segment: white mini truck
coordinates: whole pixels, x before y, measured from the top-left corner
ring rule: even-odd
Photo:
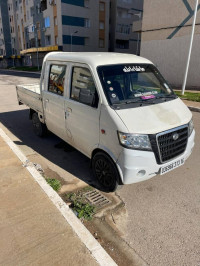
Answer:
[[[128,54],[106,53],[76,53],[54,52],[48,54],[44,59],[40,81],[39,85],[25,85],[16,87],[19,104],[26,104],[30,109],[30,115],[35,133],[39,136],[43,136],[47,129],[55,134],[90,158],[94,176],[104,191],[115,191],[118,185],[135,183],[146,180],[158,174],[162,175],[182,165],[190,155],[194,146],[195,132],[193,128],[192,114],[182,101],[176,96],[169,85],[162,76],[152,62],[144,58]]]

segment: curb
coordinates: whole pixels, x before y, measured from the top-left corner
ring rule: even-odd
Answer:
[[[189,109],[194,112],[200,112],[200,108],[191,106],[188,106]]]
[[[0,135],[7,144],[23,164],[32,176],[46,194],[51,201],[56,207],[71,227],[83,244],[84,244],[98,264],[104,266],[118,266],[114,261],[92,235],[75,215],[66,203],[62,199],[47,183],[40,173],[36,169],[33,165],[16,145],[5,133],[1,127],[0,130]]]
[[[9,69],[0,69],[2,71],[7,71],[14,72],[23,73],[36,74],[41,75],[41,71],[37,71],[39,72],[35,71],[37,72],[31,71],[25,71],[21,70]]]

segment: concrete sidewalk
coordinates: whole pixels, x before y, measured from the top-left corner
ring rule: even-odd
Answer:
[[[115,265],[111,258],[106,254],[108,260],[103,261],[105,256],[102,256],[102,261],[98,261],[92,253],[81,240],[63,216],[27,170],[26,167],[23,167],[21,162],[0,135],[0,196],[1,200],[0,209],[0,265],[61,265]],[[101,247],[98,251],[98,255],[101,256]],[[98,245],[94,247],[97,249]],[[91,239],[91,245],[93,243]]]

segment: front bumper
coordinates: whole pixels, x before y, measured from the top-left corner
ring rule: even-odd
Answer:
[[[179,159],[183,159],[185,160],[189,157],[192,152],[194,145],[195,131],[194,129],[191,135],[188,139],[188,141],[185,152],[177,157],[166,163],[160,164],[157,163],[154,153],[151,151],[141,151],[128,149],[124,148],[118,159],[116,163],[120,174],[121,175],[122,183],[124,184],[128,184],[140,182],[151,178],[156,175],[160,173],[161,166],[162,167],[166,166],[171,163],[175,162]]]

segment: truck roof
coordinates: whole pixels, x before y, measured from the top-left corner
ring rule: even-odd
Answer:
[[[152,64],[152,62],[145,58],[131,54],[116,53],[106,52],[49,52],[45,57],[44,61],[49,61],[49,60],[53,61],[57,61],[70,62],[68,61],[80,63],[85,63],[94,67],[96,67],[102,65],[123,64],[129,64],[134,63],[139,64],[143,63],[148,64]]]

